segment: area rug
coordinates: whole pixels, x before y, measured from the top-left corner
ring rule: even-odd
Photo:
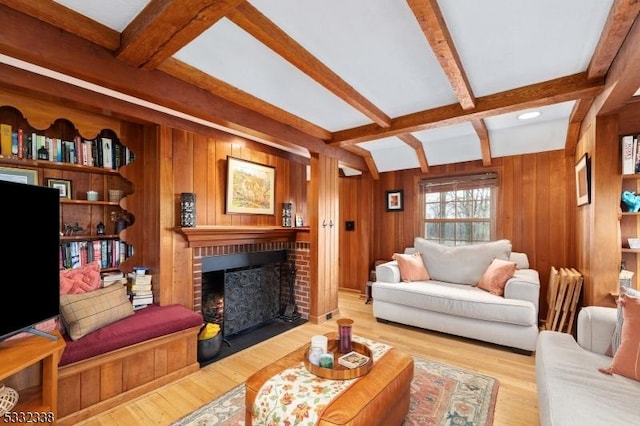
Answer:
[[[420,358],[414,357],[414,376],[411,386],[411,397],[409,413],[404,422],[404,426],[421,425],[460,426],[475,426],[492,425],[499,383],[497,379],[452,366]],[[244,425],[245,413],[244,403],[245,393],[244,384],[241,384],[214,400],[172,424],[172,426],[205,426],[222,425],[229,426]]]

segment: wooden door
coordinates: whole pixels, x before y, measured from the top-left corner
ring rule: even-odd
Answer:
[[[318,323],[330,318],[338,312],[339,240],[338,241],[339,205],[338,178],[338,160],[321,155],[312,155],[311,160],[311,178],[308,202],[309,206],[311,243],[311,284],[310,321]]]

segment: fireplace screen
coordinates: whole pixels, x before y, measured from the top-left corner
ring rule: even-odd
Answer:
[[[228,337],[264,323],[278,317],[281,310],[280,303],[281,281],[281,265],[278,263],[203,273],[203,314],[205,321],[220,324],[223,332],[223,336]]]

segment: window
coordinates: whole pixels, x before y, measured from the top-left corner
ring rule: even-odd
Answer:
[[[465,245],[495,240],[496,221],[495,214],[496,209],[497,177],[496,173],[482,173],[484,174],[431,179],[424,180],[420,183],[424,209],[423,215],[424,221],[424,239],[450,246]]]

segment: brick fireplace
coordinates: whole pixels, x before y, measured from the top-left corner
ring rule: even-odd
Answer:
[[[295,303],[299,314],[304,319],[308,319],[310,307],[310,246],[308,229],[302,228],[228,227],[197,227],[193,228],[182,228],[182,232],[186,237],[190,247],[193,247],[193,289],[194,311],[202,312],[203,280],[203,265],[208,257],[263,253],[284,251],[286,255],[284,263],[296,269],[294,284]],[[286,306],[289,300],[288,286],[283,286],[280,298],[282,306]]]

